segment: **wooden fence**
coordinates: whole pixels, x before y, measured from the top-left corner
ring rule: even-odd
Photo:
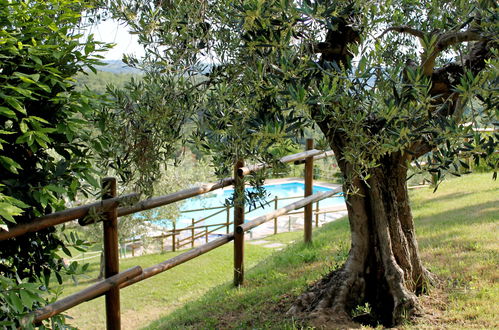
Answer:
[[[238,160],[234,167],[234,177],[223,179],[216,183],[207,184],[187,189],[171,194],[147,199],[125,206],[120,206],[129,203],[132,199],[137,198],[136,194],[116,196],[116,178],[103,178],[102,187],[103,192],[101,201],[39,217],[28,223],[15,226],[8,231],[0,230],[0,240],[7,240],[24,234],[78,219],[80,225],[85,226],[99,221],[103,222],[105,273],[105,279],[78,292],[32,312],[24,318],[24,322],[38,323],[82,303],[96,298],[104,294],[106,301],[106,321],[108,330],[121,328],[120,307],[120,289],[156,275],[228,243],[234,239],[234,284],[239,287],[244,281],[244,235],[246,231],[298,209],[305,207],[305,220],[304,240],[309,243],[312,238],[312,204],[342,192],[340,188],[312,195],[313,160],[329,156],[323,151],[313,149],[313,140],[307,139],[307,151],[280,158],[282,163],[298,162],[305,161],[305,194],[304,198],[248,222],[244,222],[244,176],[251,172],[261,170],[269,165],[263,163],[245,167],[243,160]],[[234,231],[226,234],[214,240],[153,266],[143,269],[139,265],[123,271],[119,271],[119,253],[117,221],[118,217],[162,206],[222,188],[234,184]],[[194,230],[196,224],[192,223],[190,230]],[[96,218],[96,214],[103,215]],[[227,226],[227,222],[220,225]],[[175,229],[171,234],[175,236]]]
[[[232,206],[220,206],[186,210],[180,212],[184,213],[214,210],[215,212],[196,220],[192,217],[191,225],[181,228],[176,228],[176,224],[173,222],[173,228],[162,231],[161,235],[151,236],[147,238],[159,242],[162,253],[165,249],[165,241],[171,241],[171,251],[176,251],[184,247],[194,247],[197,240],[204,239],[205,243],[209,242],[209,235],[216,233],[223,229],[226,233],[230,233],[230,226],[234,224],[230,219],[230,215],[232,211]],[[315,227],[319,227],[319,215],[339,211],[335,208],[331,209],[320,209],[320,201],[316,201],[312,212],[315,219]],[[279,202],[290,200],[303,198],[303,196],[296,196],[282,197],[276,196],[266,204],[252,209],[251,212],[264,207],[273,203],[275,211],[278,209]],[[224,212],[226,221],[213,224],[201,224],[205,221],[220,214]],[[130,245],[133,257],[135,255],[135,249],[141,245],[141,238],[126,241],[125,244]],[[278,218],[276,217],[273,224],[273,234],[278,234]],[[290,215],[304,214],[305,211],[296,211],[285,214]],[[288,231],[291,231],[291,220],[288,220]],[[181,238],[183,231],[191,234]]]

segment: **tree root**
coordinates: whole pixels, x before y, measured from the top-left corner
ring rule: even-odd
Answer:
[[[366,287],[366,278],[357,273],[348,271],[343,267],[330,273],[312,285],[308,290],[298,297],[292,307],[288,310],[287,314],[308,321],[311,325],[321,328],[341,329],[345,328],[358,327],[360,323],[364,325],[375,326],[380,324],[390,327],[400,323],[404,320],[422,312],[417,301],[416,295],[405,289],[393,294],[392,290],[386,291],[387,284],[378,290],[376,294],[385,291],[383,301],[392,301],[388,304],[372,302],[373,297],[368,297],[370,291]],[[355,310],[357,306],[365,306],[366,301],[372,310],[359,312]]]

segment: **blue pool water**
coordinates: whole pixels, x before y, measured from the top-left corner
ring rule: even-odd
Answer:
[[[226,200],[230,198],[233,193],[233,189],[226,188],[192,198],[186,200],[180,209],[181,213],[179,218],[176,221],[176,228],[182,228],[191,225],[192,218],[196,221],[223,209],[195,211],[197,212],[183,212],[188,210],[217,207],[224,206]],[[299,182],[291,182],[289,183],[265,185],[266,192],[269,195],[267,199],[268,204],[262,208],[258,208],[248,213],[249,209],[247,206],[245,218],[248,221],[272,211],[275,209],[274,199],[276,195],[280,198],[291,197],[295,197],[297,199],[279,200],[278,204],[278,208],[282,207],[303,198],[304,192],[304,184]],[[219,214],[195,225],[195,226],[222,223],[227,222],[227,212],[224,210]],[[344,198],[340,196],[325,199],[319,202],[321,208],[344,204]],[[330,188],[319,186],[313,186],[313,193],[332,190]],[[169,221],[161,225],[166,227],[171,228]],[[233,211],[231,208],[230,213],[230,221],[232,221]],[[252,188],[246,188],[247,190]]]

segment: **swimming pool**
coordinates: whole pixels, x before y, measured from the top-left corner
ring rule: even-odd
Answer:
[[[224,206],[226,200],[230,198],[233,193],[233,189],[225,188],[210,193],[187,199],[180,208],[181,214],[176,220],[176,228],[183,228],[191,225],[192,219],[196,221],[223,209],[218,209],[204,210],[192,212],[182,212],[189,210],[218,207]],[[305,186],[302,182],[288,182],[279,184],[270,184],[264,186],[268,195],[267,204],[262,208],[258,208],[248,212],[250,207],[246,207],[245,219],[248,221],[275,210],[274,199],[276,195],[280,198],[293,197],[297,199],[279,200],[278,204],[278,208],[282,207],[300,199],[303,198]],[[224,211],[196,225],[207,225],[227,222],[227,213]],[[326,207],[337,206],[344,204],[344,198],[341,196],[324,199],[320,203],[320,208]],[[332,190],[331,188],[315,185],[313,188],[313,193]],[[170,221],[157,223],[162,226],[171,229]],[[230,221],[232,221],[233,211],[231,208],[230,215]],[[245,190],[252,189],[251,187]]]

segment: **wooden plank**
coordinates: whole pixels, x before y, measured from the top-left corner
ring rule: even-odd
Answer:
[[[313,188],[313,156],[310,156],[305,159],[305,172],[304,176],[305,186],[304,197],[312,196]],[[310,204],[305,205],[304,212],[304,242],[309,244],[312,240],[312,213],[313,207],[312,203],[308,203]],[[312,150],[314,145],[313,139],[306,139],[306,150]]]
[[[290,196],[288,197],[282,197],[278,199],[282,201],[284,200],[299,199],[303,198],[303,196]]]
[[[142,211],[147,210],[166,205],[182,200],[192,197],[207,193],[221,188],[229,186],[233,184],[234,180],[233,178],[224,178],[218,182],[206,184],[186,189],[167,195],[150,198],[137,203],[131,206],[126,207],[122,207],[118,209],[118,215],[119,217]]]
[[[245,214],[244,209],[244,175],[239,172],[244,165],[244,160],[238,160],[234,167],[234,176],[235,180],[234,185],[234,227],[244,224],[244,218]],[[234,285],[237,287],[242,285],[244,280],[244,232],[241,232],[234,235]]]
[[[105,263],[105,277],[109,278],[119,273],[119,255],[118,232],[118,222],[117,209],[116,207],[106,212],[106,220],[103,224],[104,257]],[[113,287],[108,290],[105,297],[106,305],[106,321],[107,329],[121,329],[120,306],[120,291],[119,287]],[[116,178],[111,178],[110,177],[102,179],[102,187],[103,191],[102,198],[105,199],[116,197],[117,190],[116,187]]]
[[[29,232],[35,232],[50,227],[78,219],[87,216],[90,211],[95,212],[105,212],[120,204],[137,198],[140,195],[133,193],[118,197],[68,209],[46,215],[36,218],[28,223],[18,225],[11,228],[7,231],[0,228],[0,241],[23,235]]]
[[[289,212],[303,207],[307,204],[316,202],[342,192],[342,188],[339,187],[332,190],[325,192],[320,192],[312,195],[290,204],[284,207],[277,210],[256,218],[253,220],[245,223],[241,225],[237,226],[235,232],[245,232],[273,219],[273,218],[288,214]]]
[[[38,323],[53,316],[61,313],[75,306],[98,297],[105,293],[111,289],[117,287],[121,284],[141,274],[143,269],[139,266],[135,266],[111,277],[103,280],[95,284],[80,291],[34,311],[24,318],[25,322],[29,322],[32,318],[34,323]]]

